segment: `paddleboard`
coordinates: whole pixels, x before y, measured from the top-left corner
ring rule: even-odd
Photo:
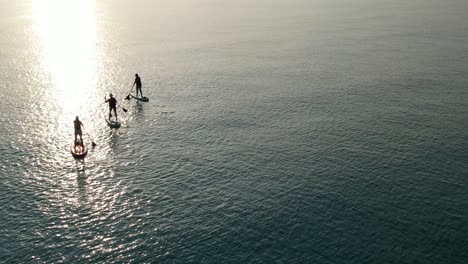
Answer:
[[[130,95],[131,97],[137,100],[144,102],[148,102],[149,100],[149,98],[147,97],[139,97],[133,96],[131,93]]]
[[[75,142],[74,142],[71,144],[70,151],[73,157],[77,159],[83,159],[87,155],[88,149],[84,144],[79,141],[75,144]]]
[[[106,123],[107,123],[109,127],[114,128],[118,128],[122,125],[121,124],[119,120],[110,120],[106,117],[105,116]]]

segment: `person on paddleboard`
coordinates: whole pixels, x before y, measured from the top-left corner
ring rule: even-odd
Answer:
[[[77,145],[77,138],[78,134],[80,138],[80,144],[83,145],[82,135],[82,131],[81,128],[83,125],[81,121],[80,121],[78,116],[77,115],[74,121],[73,120],[75,132],[75,145]]]
[[[109,120],[111,119],[112,115],[112,111],[113,109],[115,116],[116,121],[117,119],[117,114],[116,109],[117,101],[113,96],[113,94],[109,94],[110,98],[108,100],[105,96],[105,102],[109,104]]]
[[[142,87],[141,78],[137,75],[139,74],[135,74],[135,80],[132,86],[132,87],[136,85],[136,97],[138,97],[139,92],[142,98],[143,96],[141,88]]]

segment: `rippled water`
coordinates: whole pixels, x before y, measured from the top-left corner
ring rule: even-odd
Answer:
[[[189,263],[467,263],[468,150],[468,67],[467,2],[459,0],[437,1],[320,1],[211,1],[90,1],[90,0],[1,1],[0,18],[0,130],[0,230],[0,263],[134,262]],[[84,161],[73,160],[68,149],[73,138],[73,119],[78,114],[86,127],[85,142],[97,142]],[[111,91],[128,112],[119,111],[123,124],[119,130],[109,130],[104,120],[107,110],[102,100]],[[131,88],[135,72],[142,76],[144,93],[151,99],[148,103],[122,100]]]

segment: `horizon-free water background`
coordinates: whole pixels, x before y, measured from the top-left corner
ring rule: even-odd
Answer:
[[[0,263],[74,263],[78,262],[135,263],[468,263],[468,223],[468,119],[468,2],[461,0],[436,1],[304,0],[218,1],[214,0],[142,1],[39,0],[1,1],[0,16],[0,204]],[[149,103],[121,102],[129,113],[119,112],[124,125],[118,130],[110,130],[103,121],[106,111],[103,97],[111,91],[120,100],[130,91],[134,73],[140,73]],[[69,152],[75,114],[80,116],[86,128],[85,141],[99,144],[83,161],[74,161]]]

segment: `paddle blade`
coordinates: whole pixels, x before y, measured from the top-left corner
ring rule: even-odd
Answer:
[[[96,143],[92,141],[92,146],[93,148],[97,146],[97,144]]]
[[[129,111],[125,108],[123,108],[121,109],[125,112]]]
[[[130,100],[130,95],[127,95],[125,98],[125,100]]]

